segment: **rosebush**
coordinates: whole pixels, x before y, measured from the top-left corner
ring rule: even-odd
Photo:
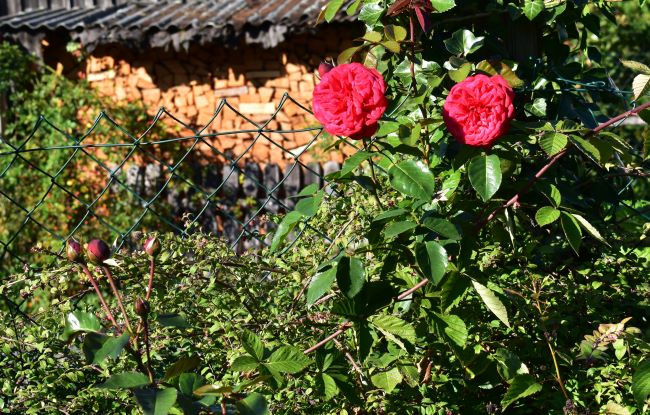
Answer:
[[[644,414],[650,407],[650,331],[648,138],[618,134],[619,122],[634,116],[647,117],[650,68],[619,56],[636,76],[629,86],[633,102],[624,102],[595,57],[600,16],[612,17],[616,2],[456,2],[449,0],[380,2],[358,0],[346,8],[368,26],[365,36],[338,57],[338,67],[324,72],[314,100],[326,103],[328,115],[315,111],[326,128],[345,126],[334,133],[353,136],[379,119],[375,133],[352,144],[362,146],[322,188],[312,186],[302,191],[294,211],[281,218],[267,250],[241,257],[233,256],[215,239],[198,233],[185,240],[162,235],[160,253],[122,252],[87,273],[79,263],[62,262],[52,269],[13,276],[1,289],[9,298],[31,298],[21,309],[7,307],[2,360],[2,403],[9,412],[135,412],[139,406],[145,413],[336,414]],[[386,111],[376,88],[352,89],[350,68],[379,85],[385,80]],[[332,0],[322,16],[330,20],[344,3]]]

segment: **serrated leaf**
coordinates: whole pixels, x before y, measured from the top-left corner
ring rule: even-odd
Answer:
[[[473,286],[489,310],[502,322],[508,327],[510,327],[506,308],[501,301],[492,290],[481,284],[476,281],[472,281]]]
[[[130,337],[128,333],[124,333],[117,337],[109,336],[99,333],[93,332],[89,332],[84,339],[82,349],[87,361],[92,364],[100,364],[108,357],[116,360],[129,341]]]
[[[301,371],[311,363],[310,359],[306,356],[301,349],[293,346],[282,346],[273,352],[269,358],[264,364],[267,369],[281,373],[288,373],[293,374]]]
[[[553,204],[553,206],[557,208],[561,205],[562,199],[561,194],[559,190],[555,185],[545,182],[537,184],[543,195]]]
[[[543,151],[547,153],[548,156],[552,156],[558,153],[564,149],[568,143],[568,137],[564,134],[553,132],[546,132],[539,140],[539,144]]]
[[[528,373],[515,376],[502,400],[501,404],[504,410],[511,404],[517,400],[534,394],[542,390],[542,385],[536,382],[535,378]]]
[[[387,393],[392,392],[398,384],[402,382],[403,377],[398,368],[394,367],[388,371],[379,372],[371,376],[371,381],[373,385],[383,390]]]
[[[320,377],[321,377],[322,392],[326,400],[330,400],[339,393],[339,389],[333,377],[325,373],[321,373]]]
[[[173,378],[178,376],[183,373],[190,372],[199,366],[201,359],[196,355],[194,356],[181,358],[178,360],[167,369],[163,378],[163,381],[168,381]]]
[[[372,318],[370,322],[385,334],[388,333],[393,336],[395,336],[407,341],[412,344],[415,344],[416,335],[414,327],[409,323],[397,317],[390,315],[380,315]]]
[[[561,212],[555,208],[550,206],[544,206],[537,211],[535,217],[536,222],[542,227],[552,223],[556,221],[560,216]]]
[[[469,163],[467,168],[470,182],[472,186],[484,201],[488,201],[498,190],[501,184],[502,176],[499,157],[496,155],[481,155],[473,158]]]
[[[252,393],[245,398],[238,401],[236,405],[240,415],[271,415],[266,401],[263,395],[256,393]]]
[[[579,248],[581,244],[582,233],[577,221],[573,216],[563,211],[560,218],[563,230],[567,240],[574,251],[578,254]]]
[[[641,73],[646,75],[650,75],[650,67],[642,63],[636,61],[628,60],[621,60],[621,63],[626,67],[638,73]]]
[[[149,378],[142,373],[138,372],[124,372],[122,373],[114,374],[107,380],[103,383],[97,386],[98,388],[105,389],[126,389],[135,388],[143,386],[150,384]]]
[[[544,9],[544,0],[525,0],[523,7],[523,12],[526,17],[531,21],[541,13]]]
[[[574,135],[573,134],[570,138],[572,142],[576,145],[576,147],[588,156],[592,158],[596,163],[599,163],[601,159],[601,155],[599,150],[592,144],[587,140],[586,140],[581,137]]]
[[[425,243],[421,243],[416,246],[416,260],[418,265],[424,276],[430,280],[435,288],[440,282],[446,271],[448,264],[448,258],[446,250],[441,245],[434,241],[429,241]]]
[[[317,273],[312,279],[307,290],[306,298],[307,304],[312,304],[330,290],[333,283],[336,278],[336,274],[337,270],[336,267],[331,267],[325,271]]]
[[[463,320],[459,317],[455,315],[440,314],[436,314],[436,316],[439,320],[439,324],[442,323],[444,333],[448,336],[450,340],[458,346],[464,348],[468,337],[468,333],[467,328]]]
[[[417,227],[417,224],[411,221],[400,221],[398,222],[394,222],[387,226],[384,231],[384,235],[386,239],[388,239],[414,228]]]
[[[264,347],[260,339],[257,335],[252,332],[248,330],[244,330],[241,337],[242,345],[248,354],[260,361],[263,359],[264,353]]]
[[[590,235],[605,245],[610,246],[606,240],[602,236],[596,228],[583,217],[577,214],[571,214],[577,220],[581,227],[587,231]]]
[[[450,10],[456,6],[455,0],[431,0],[431,3],[435,11],[441,13]]]
[[[336,276],[337,283],[342,292],[349,298],[352,298],[360,292],[365,283],[365,270],[362,262],[357,258],[344,257],[339,260],[337,267]]]
[[[435,178],[427,166],[422,161],[405,160],[391,167],[388,172],[391,184],[395,189],[404,194],[413,197],[429,201],[432,197],[435,189]]]
[[[448,276],[441,287],[440,295],[441,301],[441,307],[444,312],[452,308],[459,303],[462,298],[469,287],[469,279],[456,272],[447,275]]]
[[[624,407],[612,401],[609,401],[605,407],[605,415],[631,415],[631,412]]]
[[[634,94],[634,99],[636,100],[650,92],[650,75],[642,74],[636,76],[633,80],[632,87]]]
[[[235,359],[231,365],[231,369],[238,372],[245,372],[256,369],[259,363],[253,356],[243,355],[245,356],[240,356]]]
[[[169,388],[158,390],[151,388],[146,388],[144,389],[138,389],[134,390],[134,394],[137,401],[143,411],[144,415],[167,415],[175,403],[177,398],[177,390],[173,388]]]
[[[650,395],[650,359],[646,359],[638,365],[632,377],[632,392],[639,408],[643,407],[644,403]]]
[[[518,356],[508,350],[503,348],[499,348],[494,355],[494,357],[498,364],[497,370],[502,377],[509,383],[513,380],[515,376],[529,373],[529,370],[525,364],[521,362]]]

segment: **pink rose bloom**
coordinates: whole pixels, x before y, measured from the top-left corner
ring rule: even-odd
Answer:
[[[387,106],[387,100],[385,96],[386,86],[383,77],[374,69],[366,67],[358,62],[336,66],[322,76],[321,81],[314,89],[313,98],[313,111],[315,116],[323,125],[326,131],[333,135],[346,136],[356,140],[371,137],[377,129],[377,122],[384,113]]]
[[[510,122],[514,116],[514,109],[513,104],[514,92],[503,77],[499,75],[489,76],[479,74],[467,78],[452,88],[444,104],[442,113],[444,121],[449,131],[460,143],[480,147],[490,147],[500,137],[508,131]]]

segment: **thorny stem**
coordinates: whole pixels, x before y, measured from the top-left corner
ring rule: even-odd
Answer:
[[[101,292],[99,287],[95,279],[89,269],[85,263],[80,263],[80,267],[86,275],[90,281],[100,301],[100,302],[106,313],[107,317],[117,330],[121,331],[119,326],[116,321],[110,309],[107,304],[103,295]]]
[[[513,205],[517,204],[521,196],[531,190],[536,181],[540,178],[562,157],[567,153],[568,149],[564,149],[549,159],[545,165],[531,178],[521,190],[505,203],[493,211],[484,219],[477,223],[476,228],[477,232],[488,223],[501,211]],[[620,121],[638,113],[647,108],[650,108],[650,101],[633,109],[625,112],[607,121],[600,124],[595,128],[586,134],[585,138],[590,138],[596,135],[601,131],[610,126]]]
[[[131,333],[133,333],[133,330],[129,320],[128,315],[124,306],[121,295],[115,283],[115,281],[110,271],[107,266],[101,266],[110,284],[117,301],[120,309],[124,316],[127,329]]]
[[[151,256],[150,262],[149,275],[149,279],[147,288],[146,297],[147,302],[150,298],[152,292],[155,268],[155,258]]]
[[[549,338],[548,332],[545,325],[543,321],[543,313],[539,299],[540,293],[537,289],[537,286],[534,282],[534,292],[535,306],[538,311],[540,315],[540,322],[541,326],[544,331],[543,335],[550,352],[554,366],[556,374],[555,378],[559,385],[562,392],[566,401],[570,399],[564,385],[560,372],[559,367],[556,356],[555,350]]]

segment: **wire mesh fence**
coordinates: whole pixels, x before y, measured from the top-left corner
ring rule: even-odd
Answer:
[[[224,99],[220,102],[210,122],[199,128],[188,125],[162,107],[153,118],[148,129],[137,136],[127,130],[103,111],[83,135],[77,137],[41,117],[30,134],[19,143],[3,142],[0,148],[0,209],[4,222],[0,227],[0,265],[5,271],[34,264],[33,249],[43,241],[48,241],[41,249],[61,254],[69,238],[87,239],[100,237],[112,243],[116,249],[132,244],[130,236],[134,231],[171,231],[185,236],[193,228],[213,233],[226,239],[235,251],[254,249],[270,242],[267,236],[274,226],[266,215],[290,211],[301,188],[313,183],[323,186],[326,174],[338,169],[338,162],[319,159],[312,154],[324,135],[321,127],[284,130],[267,128],[285,105],[296,105],[302,111],[310,111],[285,93],[274,113],[264,122],[255,121],[241,113]],[[223,111],[231,111],[243,121],[238,131],[219,131],[208,127]],[[270,146],[285,155],[283,161],[260,164],[249,157],[257,146]],[[282,135],[308,132],[311,136],[305,144],[292,149],[283,146]],[[238,150],[226,150],[218,144],[222,139],[246,136]],[[350,152],[356,150],[353,143],[343,142]],[[305,231],[318,232],[307,224]]]

